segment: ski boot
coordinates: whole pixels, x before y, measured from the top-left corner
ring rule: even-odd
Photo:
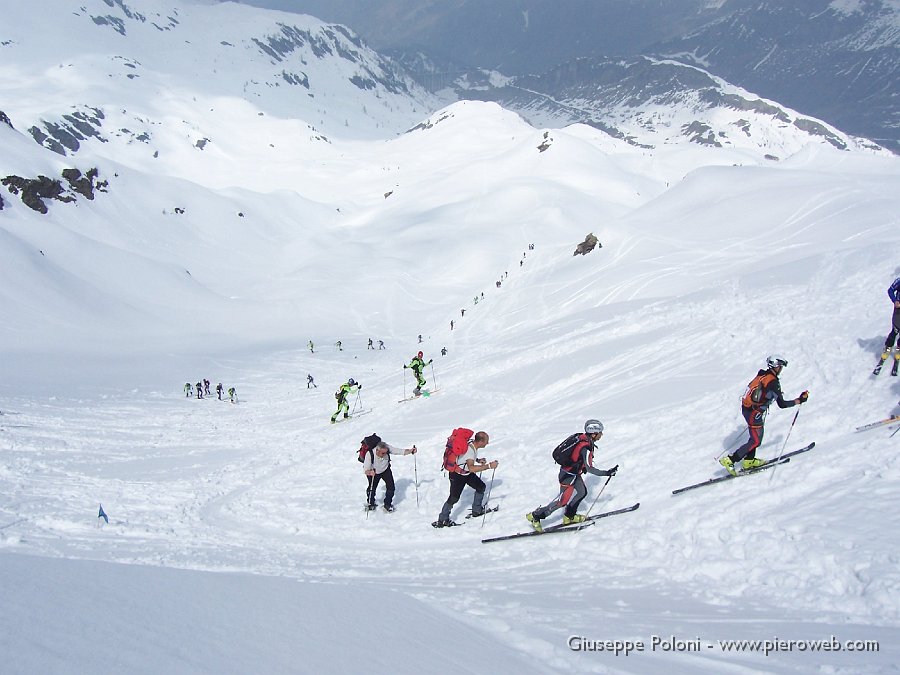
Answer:
[[[387,513],[391,513],[395,511],[395,507],[391,505],[386,504],[383,506],[383,510]]]
[[[543,532],[543,528],[541,523],[539,519],[534,516],[532,512],[530,512],[525,516],[536,532],[541,533]]]
[[[365,508],[366,511],[373,511],[376,509],[376,505],[372,503],[368,504],[367,504]]]
[[[766,463],[766,460],[761,458],[756,458],[752,459],[746,459],[742,460],[742,469],[745,471],[754,469],[758,468]]]
[[[460,524],[450,520],[442,520],[432,522],[432,526],[436,528],[440,528],[457,526]]]
[[[718,461],[732,476],[736,476],[737,474],[734,468],[734,464],[729,456],[724,456]]]
[[[580,514],[576,514],[571,517],[567,516],[563,517],[562,523],[564,526],[566,525],[582,523],[586,520],[585,516]]]

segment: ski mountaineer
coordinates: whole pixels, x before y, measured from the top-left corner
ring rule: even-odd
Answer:
[[[186,398],[191,396],[193,391],[191,383],[187,382],[184,387],[185,394]]]
[[[347,396],[359,390],[363,387],[352,378],[349,378],[347,382],[341,385],[335,396],[337,400],[337,409],[330,419],[332,424],[336,423],[337,417],[342,411],[345,420],[349,415],[349,406],[347,402]]]
[[[195,386],[196,397],[199,399],[203,399],[203,393],[202,382],[198,381]]]
[[[368,338],[367,350],[368,349],[372,350],[376,349],[374,347],[372,338]]]
[[[888,289],[887,293],[893,305],[892,323],[892,327],[885,341],[882,357],[882,361],[886,360],[891,351],[894,347],[898,334],[900,334],[900,277],[897,277]],[[900,361],[900,345],[894,353],[894,357],[896,361]]]
[[[310,352],[313,353],[314,353],[314,344],[312,340],[309,340],[307,346]]]
[[[765,418],[769,407],[774,400],[780,409],[788,408],[805,403],[809,396],[808,391],[803,391],[796,399],[785,401],[778,377],[788,361],[779,355],[770,355],[766,361],[766,369],[758,371],[757,376],[749,383],[742,399],[742,414],[748,425],[749,439],[731,454],[723,457],[719,461],[731,475],[737,475],[735,467],[739,462],[744,470],[756,468],[764,464],[764,459],[755,457],[755,452],[763,440]]]
[[[409,364],[403,365],[404,369],[408,368],[412,369],[417,381],[417,385],[413,391],[413,396],[419,396],[421,393],[421,389],[427,382],[422,374],[424,367],[432,363],[434,359],[430,359],[427,363],[423,361],[423,352],[419,351]]]
[[[433,525],[438,528],[458,525],[450,519],[451,509],[459,500],[464,489],[467,485],[475,490],[472,506],[472,515],[477,517],[484,514],[483,498],[486,487],[485,483],[475,474],[490,469],[496,469],[498,465],[497,459],[487,463],[486,459],[477,457],[477,452],[489,444],[489,435],[483,431],[477,431],[468,442],[466,452],[458,457],[457,464],[457,471],[448,472],[450,487],[450,492],[437,520]]]
[[[218,383],[216,387],[217,397],[218,395],[218,400],[222,400],[223,387],[222,383]]]
[[[384,511],[391,513],[395,510],[392,502],[395,491],[395,484],[391,469],[391,455],[403,455],[414,454],[418,451],[414,444],[411,448],[403,449],[397,448],[380,440],[374,450],[370,450],[366,453],[363,465],[364,472],[368,479],[366,494],[367,498],[367,510],[374,510],[376,490],[380,481],[384,481],[385,487],[385,495],[383,505]]]
[[[230,402],[233,403],[235,402],[236,389],[234,387],[230,387],[227,391],[229,398]]]
[[[313,376],[310,374],[308,374],[307,379],[307,386],[308,390],[311,387],[317,388],[317,385],[315,384]]]
[[[560,490],[556,497],[549,504],[539,507],[527,514],[526,518],[538,533],[543,531],[541,521],[560,508],[565,507],[562,524],[566,525],[584,522],[585,516],[577,513],[577,508],[588,493],[581,475],[588,472],[594,475],[611,477],[617,475],[618,465],[606,470],[597,469],[593,465],[595,444],[602,436],[605,426],[597,419],[588,419],[584,425],[584,433],[577,433],[570,436],[560,444],[554,452],[554,457],[561,466],[558,475]]]

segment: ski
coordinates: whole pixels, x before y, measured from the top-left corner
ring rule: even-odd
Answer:
[[[900,367],[900,351],[896,351],[894,354],[894,359],[893,364],[891,370],[891,376],[898,376],[898,367]]]
[[[637,510],[640,506],[639,502],[631,506],[587,517],[586,520],[580,523],[572,523],[567,525],[559,524],[548,527],[539,532],[534,530],[529,532],[519,533],[497,537],[482,539],[482,543],[487,543],[508,540],[517,538],[542,535],[570,531],[579,531],[595,524],[597,520],[604,518]]]
[[[882,352],[882,353],[877,364],[872,372],[872,375],[875,376],[879,375],[884,365],[891,353],[891,350],[887,349]]]
[[[441,390],[437,389],[430,391],[432,390],[422,389],[420,395],[414,395],[406,398],[400,399],[396,402],[401,403],[422,398],[427,398],[435,394]]]
[[[496,512],[499,508],[499,505],[491,508],[486,509],[483,513],[473,517],[473,513],[471,511],[464,517],[467,519],[474,517],[481,517],[490,513]]]
[[[373,409],[365,409],[357,412],[351,413],[346,417],[341,417],[334,421],[334,425],[335,424],[348,421],[360,416],[370,413]]]
[[[698,483],[674,490],[671,494],[676,495],[691,490],[737,478],[748,476],[774,467],[778,465],[788,463],[792,457],[808,451],[815,447],[815,441],[802,448],[782,455],[781,457],[767,461],[763,464],[756,468],[742,471],[734,475],[729,473],[724,476],[715,477]]]
[[[895,415],[888,418],[867,424],[858,427],[854,430],[857,432],[865,431],[882,426],[900,423],[900,415]]]

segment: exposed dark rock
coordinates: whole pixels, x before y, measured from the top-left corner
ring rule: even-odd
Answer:
[[[4,123],[12,129],[14,129],[14,128],[8,116],[2,111],[0,111],[0,123]]]
[[[202,138],[204,139],[198,139],[194,144],[198,149],[203,150],[205,147],[210,141],[210,139],[206,138]]]
[[[95,182],[99,172],[96,168],[89,169],[86,174],[82,174],[81,171],[75,168],[63,170],[62,175],[68,182],[72,190],[84,196],[90,200],[94,200],[94,190],[105,192],[108,185],[108,181]]]
[[[602,244],[599,244],[597,237],[593,233],[589,233],[586,237],[584,241],[578,244],[572,256],[579,255],[585,255],[596,247],[602,248]]]
[[[0,180],[3,185],[7,186],[11,193],[21,196],[23,203],[30,208],[43,214],[49,212],[43,199],[59,199],[63,201],[72,201],[71,196],[67,199],[63,197],[63,188],[61,183],[58,179],[54,179],[41,175],[34,179],[28,179],[12,175]]]
[[[60,180],[41,175],[34,179],[30,179],[13,175],[0,179],[0,184],[6,186],[12,194],[20,196],[24,204],[30,208],[45,215],[49,211],[44,199],[53,199],[66,203],[76,201],[76,197],[64,188]],[[108,181],[97,181],[98,169],[92,168],[85,174],[74,168],[63,170],[62,175],[69,185],[71,191],[80,194],[92,200],[95,192],[106,192],[108,187]]]

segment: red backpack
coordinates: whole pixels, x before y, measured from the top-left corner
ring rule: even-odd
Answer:
[[[468,443],[474,434],[471,429],[463,428],[458,428],[453,430],[447,440],[443,458],[443,468],[450,472],[460,472],[459,462],[459,458],[467,452],[468,448]]]
[[[362,463],[365,461],[365,456],[367,452],[373,452],[377,445],[381,442],[381,438],[376,434],[372,434],[362,440],[358,453],[358,461]]]

